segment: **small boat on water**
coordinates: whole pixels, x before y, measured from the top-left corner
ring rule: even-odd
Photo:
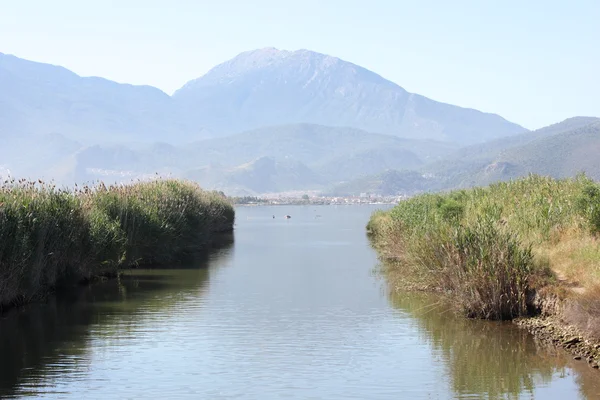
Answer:
[[[285,217],[286,219],[290,219],[292,217],[290,215],[286,215]]]

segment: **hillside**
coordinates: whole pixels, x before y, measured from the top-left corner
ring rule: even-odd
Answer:
[[[522,177],[531,173],[559,178],[571,177],[582,171],[594,179],[600,180],[600,118],[576,117],[535,131],[481,145],[465,147],[449,155],[446,159],[428,164],[414,171],[416,175],[404,172],[400,175],[389,174],[387,179],[392,181],[390,187],[401,187],[408,193],[423,190],[431,191],[487,185],[497,181],[503,181]],[[381,179],[379,175],[373,175],[348,182],[333,189],[339,191],[350,191],[354,194],[372,191],[377,194],[377,184]],[[412,177],[412,184],[407,181],[407,177]]]
[[[494,175],[501,170],[501,174],[512,174],[518,172],[508,172],[512,167],[506,164],[506,160],[502,160],[502,154],[543,139],[575,131],[581,128],[600,121],[600,119],[591,117],[576,117],[533,131],[507,138],[494,140],[480,145],[467,146],[449,154],[445,159],[430,163],[422,168],[423,172],[439,179],[442,187],[452,188],[457,187],[467,187],[476,185],[479,179],[475,176],[484,176],[486,169]],[[554,153],[547,157],[562,157],[560,149],[555,149]],[[494,180],[491,175],[489,179]]]
[[[429,169],[432,170],[436,165],[440,165],[440,168],[446,168],[441,164],[459,160],[473,160],[478,159],[491,160],[497,156],[504,150],[529,143],[537,139],[571,131],[591,124],[595,122],[600,122],[600,118],[590,117],[573,117],[537,130],[498,139],[491,140],[481,144],[465,146],[449,154],[444,160],[437,164],[433,163]]]
[[[500,178],[503,180],[520,176],[531,173],[551,176],[557,178],[571,177],[580,172],[584,172],[593,179],[600,180],[600,131],[600,121],[563,133],[541,138],[520,146],[505,150],[498,158],[497,163],[513,166],[509,170],[502,172]],[[489,173],[490,166],[484,171]]]
[[[526,130],[498,116],[434,101],[422,96],[408,92],[401,87],[366,69],[335,57],[306,50],[284,51],[271,48],[266,48],[243,53],[232,59],[215,67],[202,77],[189,82],[173,94],[173,98],[190,114],[195,115],[195,121],[215,133],[231,133],[266,126],[301,122],[335,126],[346,126],[408,138],[431,139],[468,144],[520,133]]]

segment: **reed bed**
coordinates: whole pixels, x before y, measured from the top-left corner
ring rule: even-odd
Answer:
[[[389,280],[395,287],[437,291],[449,296],[460,312],[471,317],[495,319],[509,319],[536,313],[532,303],[535,292],[543,288],[556,288],[566,283],[580,293],[585,292],[588,297],[593,293],[600,299],[600,249],[597,237],[600,233],[600,186],[583,175],[561,180],[532,175],[519,180],[494,184],[488,187],[454,191],[442,194],[424,194],[402,202],[388,212],[378,212],[373,215],[367,227],[384,263]]]
[[[99,276],[117,273],[119,269],[137,265],[166,264],[186,261],[206,249],[216,233],[233,229],[234,209],[228,200],[218,193],[205,191],[192,182],[173,180],[162,180],[110,186],[102,184],[67,190],[40,181],[10,180],[0,184],[0,307],[27,302],[44,296],[54,287],[73,283]]]

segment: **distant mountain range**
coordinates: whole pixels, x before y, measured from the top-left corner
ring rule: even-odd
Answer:
[[[600,179],[600,164],[596,156],[600,147],[600,119],[589,117],[577,117],[531,132],[496,115],[439,103],[408,91],[372,72],[337,58],[305,50],[290,52],[268,48],[243,53],[190,82],[170,96],[154,87],[120,84],[100,78],[83,78],[61,67],[28,61],[0,53],[0,175],[49,179],[68,185],[100,179],[111,183],[147,178],[159,174],[194,179],[207,188],[223,190],[232,195],[256,195],[283,191],[314,190],[335,194],[377,193],[381,194],[414,193],[485,184],[534,172],[560,177],[570,176],[582,170]]]

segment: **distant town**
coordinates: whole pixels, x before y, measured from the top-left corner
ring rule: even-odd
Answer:
[[[250,196],[236,197],[232,197],[234,204],[239,205],[251,206],[270,205],[346,205],[369,204],[396,204],[409,196],[404,195],[385,196],[363,193],[357,196],[327,196],[303,194],[304,195],[277,194],[263,195],[259,197]]]

